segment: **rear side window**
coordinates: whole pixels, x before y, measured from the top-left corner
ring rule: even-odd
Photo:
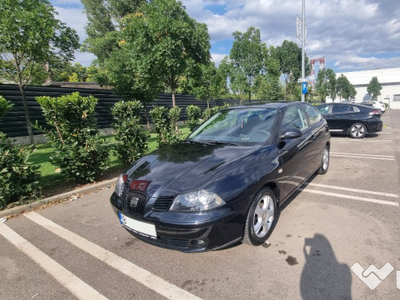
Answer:
[[[306,113],[308,116],[309,117],[310,125],[313,125],[317,123],[321,120],[322,117],[320,113],[317,109],[312,106],[308,104],[304,104],[304,106]]]
[[[329,113],[330,106],[328,105],[322,105],[318,107],[318,109],[321,113],[325,115]]]
[[[350,110],[350,106],[348,105],[333,105],[332,112],[333,113],[342,113],[352,111],[354,110]]]
[[[306,122],[306,117],[303,112],[300,106],[296,105],[292,106],[290,106],[286,111],[282,121],[282,132],[284,132],[288,130],[296,128],[301,130],[302,131],[306,130],[308,127],[307,120]]]

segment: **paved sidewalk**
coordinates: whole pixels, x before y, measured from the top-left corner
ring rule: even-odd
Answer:
[[[79,195],[92,193],[98,190],[103,189],[108,187],[111,188],[117,181],[118,177],[112,179],[99,182],[95,184],[77,189],[68,192],[53,196],[33,202],[29,204],[7,209],[0,211],[0,219],[4,217],[8,217],[16,215],[26,211],[32,210],[37,208],[48,204],[54,202],[54,203],[64,201]]]

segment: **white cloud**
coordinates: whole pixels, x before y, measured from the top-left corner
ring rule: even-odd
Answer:
[[[87,36],[85,30],[85,26],[87,22],[87,18],[85,13],[83,12],[82,8],[69,8],[54,6],[58,14],[57,18],[61,21],[65,23],[70,27],[76,30],[80,38],[80,43],[83,43]],[[76,51],[75,54],[75,59],[73,63],[79,63],[84,66],[89,66],[96,57],[92,53]],[[74,1],[64,0],[59,0],[57,1],[53,1],[53,6],[56,2],[60,5],[64,3],[69,4],[73,4],[70,2],[81,2],[78,0]]]
[[[70,27],[76,30],[80,38],[80,42],[82,43],[86,37],[85,26],[87,22],[87,18],[85,13],[84,13],[82,9],[74,8],[68,8],[58,7],[56,6],[55,8],[58,14],[57,18],[61,21],[65,23]]]
[[[211,57],[213,62],[214,62],[217,67],[218,67],[221,61],[226,55],[224,54],[219,54],[211,53]]]
[[[342,57],[341,60],[336,62],[335,65],[338,71],[341,70],[354,70],[352,71],[360,70],[386,68],[400,67],[400,57],[388,58],[366,57],[362,57],[354,55],[350,55],[352,56]]]
[[[392,0],[306,0],[306,21],[308,28],[308,42],[306,48],[307,55],[311,58],[324,56],[327,62],[327,67],[339,70],[347,71],[380,67],[400,67],[400,61],[400,32],[400,1]],[[218,63],[225,54],[229,54],[229,48],[225,51],[221,45],[224,41],[231,40],[233,31],[245,31],[252,26],[260,29],[263,41],[269,46],[279,46],[284,39],[291,40],[300,44],[296,37],[296,15],[301,15],[301,1],[293,0],[182,0],[188,14],[199,22],[206,23],[211,37],[211,44],[219,49],[212,49],[213,60]],[[82,41],[86,38],[84,27],[87,21],[79,0],[51,0],[59,13],[59,18],[77,31]],[[220,14],[214,13],[208,9],[214,5],[219,5],[224,8],[219,10]]]
[[[75,54],[75,59],[73,63],[79,63],[83,66],[87,67],[90,66],[94,59],[95,61],[96,57],[94,54],[86,52],[81,52],[77,51]]]

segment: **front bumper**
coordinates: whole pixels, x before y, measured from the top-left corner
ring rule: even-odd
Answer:
[[[154,225],[156,234],[153,236],[136,230],[126,225],[121,222],[122,226],[130,232],[134,236],[148,243],[161,247],[187,252],[198,252],[208,250],[214,250],[225,247],[242,240],[243,237],[245,218],[228,207],[224,207],[206,212],[198,213],[188,213],[151,210],[147,209],[145,214],[137,213],[133,213],[128,209],[124,200],[115,193],[112,194],[110,201],[115,212],[120,219],[119,213],[127,217],[150,226]]]

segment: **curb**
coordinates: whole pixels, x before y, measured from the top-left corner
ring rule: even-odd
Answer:
[[[22,213],[22,212],[34,209],[52,202],[64,200],[76,194],[86,194],[91,193],[97,190],[108,186],[113,185],[118,181],[118,177],[114,177],[116,178],[94,184],[93,185],[81,188],[71,191],[39,200],[26,205],[24,205],[0,211],[0,218],[12,216]]]

